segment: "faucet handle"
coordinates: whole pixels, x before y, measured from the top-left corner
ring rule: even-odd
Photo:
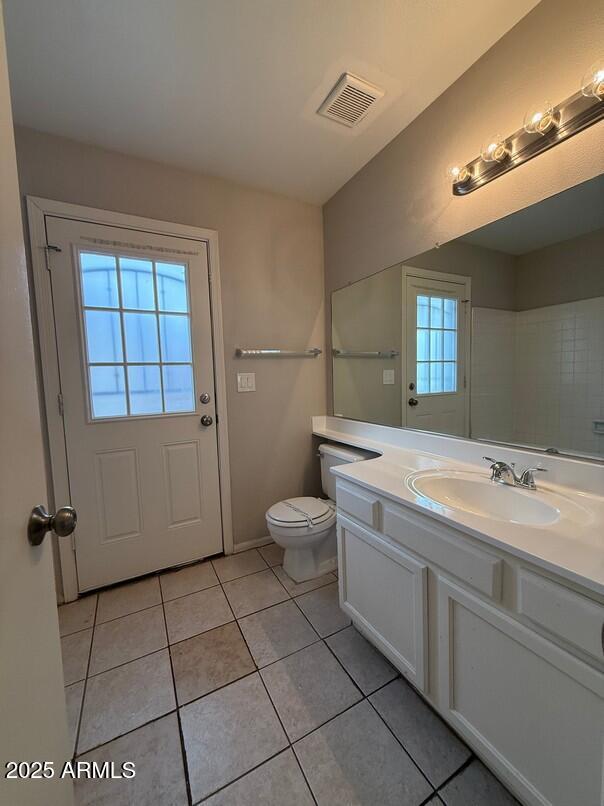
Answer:
[[[536,472],[547,472],[547,468],[535,467],[530,467],[523,471],[520,478],[520,485],[534,490],[536,487],[533,474]]]

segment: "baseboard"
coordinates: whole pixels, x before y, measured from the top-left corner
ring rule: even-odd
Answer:
[[[255,548],[257,548],[268,545],[274,542],[270,536],[266,536],[264,537],[244,542],[242,543],[236,543],[233,547],[233,553],[238,553]]]

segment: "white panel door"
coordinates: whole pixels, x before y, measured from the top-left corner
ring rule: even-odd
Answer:
[[[221,552],[222,541],[208,263],[206,242],[141,232],[46,215],[47,240],[53,248],[50,258],[52,288],[71,500],[79,515],[75,541],[79,590],[86,590]]]
[[[73,803],[72,782],[59,777],[62,764],[70,755],[68,742],[51,540],[48,535],[39,546],[30,546],[27,536],[28,517],[33,506],[46,502],[47,494],[27,276],[21,217],[2,21],[2,9],[0,4],[0,276],[3,282],[0,297],[0,743],[0,804],[10,806],[68,806]],[[55,775],[48,779],[7,779],[7,762],[30,761],[47,761],[54,766]]]
[[[404,405],[407,427],[468,437],[467,417],[466,336],[467,325],[464,304],[465,285],[459,283],[438,281],[408,276],[406,287],[406,316],[407,372]]]

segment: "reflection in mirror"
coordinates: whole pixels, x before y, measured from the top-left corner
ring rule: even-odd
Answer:
[[[604,177],[599,177],[332,293],[333,408],[335,416],[583,455],[604,459]]]

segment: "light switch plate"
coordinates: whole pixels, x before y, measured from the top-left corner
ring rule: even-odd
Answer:
[[[394,385],[395,381],[395,371],[392,369],[383,370],[383,385]]]
[[[237,373],[237,392],[256,392],[255,373],[251,373]]]

